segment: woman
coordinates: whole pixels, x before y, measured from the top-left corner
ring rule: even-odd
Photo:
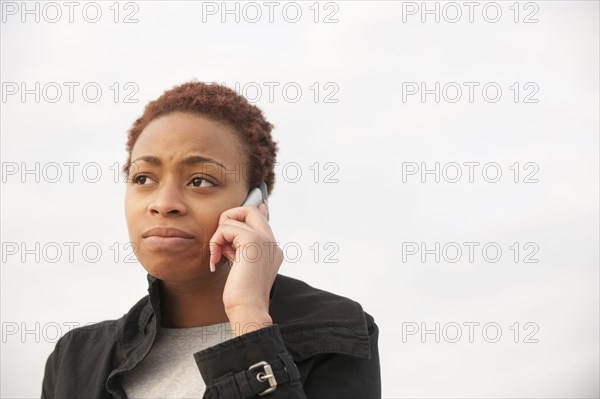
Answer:
[[[273,190],[275,156],[278,149],[271,136],[272,125],[266,121],[261,111],[232,90],[220,85],[189,82],[171,89],[147,105],[143,114],[130,129],[127,146],[128,160],[124,168],[127,179],[125,210],[129,234],[137,258],[148,273],[149,295],[143,298],[123,317],[72,330],[60,339],[47,361],[41,397],[119,397],[250,398],[260,396],[275,398],[380,398],[380,377],[378,347],[378,328],[371,316],[352,300],[314,288],[298,280],[277,273],[284,258],[268,222],[267,204],[240,206],[253,188],[265,183],[269,194]]]

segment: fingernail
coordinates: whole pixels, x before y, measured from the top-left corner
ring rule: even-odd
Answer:
[[[215,264],[212,262],[210,262],[210,268],[211,272],[213,272],[217,269],[215,269]]]

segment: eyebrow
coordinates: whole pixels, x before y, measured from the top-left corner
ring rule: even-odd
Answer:
[[[224,169],[227,169],[225,165],[209,157],[204,156],[200,155],[191,155],[182,160],[180,163],[186,165],[193,165],[201,163],[212,163],[217,165]],[[130,162],[133,164],[138,161],[145,161],[145,162],[157,165],[162,165],[162,162],[160,158],[152,155],[144,155],[146,156],[141,156]]]

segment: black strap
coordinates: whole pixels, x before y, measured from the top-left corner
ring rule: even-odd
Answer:
[[[261,381],[256,377],[260,373],[264,373],[264,367],[258,367],[251,370],[243,370],[236,373],[229,373],[222,376],[215,380],[215,384],[206,389],[217,389],[220,398],[254,398],[270,387],[268,380]],[[281,385],[290,383],[293,387],[300,382],[300,374],[289,353],[281,353],[277,359],[267,360],[275,377],[277,385],[275,390],[279,389]],[[268,398],[269,392],[264,397]]]

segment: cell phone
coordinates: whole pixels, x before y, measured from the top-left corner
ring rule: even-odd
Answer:
[[[267,186],[265,182],[262,182],[259,186],[252,189],[245,200],[242,204],[242,206],[249,205],[254,205],[258,207],[262,202],[267,202],[268,196]],[[267,220],[269,220],[269,216],[267,212]]]

